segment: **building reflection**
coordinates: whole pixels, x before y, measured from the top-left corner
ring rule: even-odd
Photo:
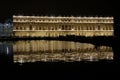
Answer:
[[[0,64],[3,63],[1,64],[6,63],[12,63],[13,61],[13,45],[11,41],[3,41],[5,42],[0,42]]]
[[[10,56],[13,55],[13,46],[12,42],[0,42],[0,55]]]
[[[113,55],[112,48],[107,46],[101,46],[97,47],[94,45],[86,43],[73,42],[65,41],[58,41],[50,40],[52,41],[46,40],[29,40],[27,41],[16,41],[13,46],[14,56],[14,62],[18,62],[22,63],[27,62],[34,62],[38,61],[49,62],[66,61],[64,62],[85,61],[83,60],[89,61],[96,61],[104,59],[111,60],[113,59]]]

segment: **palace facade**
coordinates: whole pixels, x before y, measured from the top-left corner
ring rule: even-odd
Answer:
[[[71,35],[82,36],[113,36],[114,34],[114,23],[113,19],[115,18],[111,17],[57,17],[41,16],[13,16],[13,22],[14,26],[13,31],[13,36],[18,37],[55,37]]]

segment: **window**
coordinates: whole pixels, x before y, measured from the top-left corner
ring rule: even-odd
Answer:
[[[100,26],[98,26],[98,30],[100,30]]]
[[[16,27],[16,30],[18,30],[18,27]]]
[[[66,31],[68,26],[66,25],[65,25],[65,29]]]
[[[71,30],[71,25],[69,25],[68,28],[68,30]]]
[[[109,26],[109,30],[111,30],[111,26]]]
[[[64,25],[62,25],[62,30],[64,30]]]
[[[92,26],[87,26],[91,29],[89,30],[93,30]]]
[[[81,26],[78,26],[78,30],[81,30]]]
[[[41,30],[41,27],[39,27],[39,30]]]
[[[32,30],[32,26],[30,24],[30,30]]]
[[[90,27],[86,26],[86,30],[89,30],[89,28]]]
[[[57,30],[57,26],[55,26],[55,30]]]
[[[20,27],[20,30],[22,30],[22,27]]]
[[[70,19],[67,20],[70,22]]]
[[[109,26],[106,26],[106,30],[109,30]]]

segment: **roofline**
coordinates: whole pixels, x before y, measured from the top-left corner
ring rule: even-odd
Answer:
[[[61,16],[29,16],[17,15],[19,16],[13,15],[13,18],[68,18],[72,19],[76,18],[81,19],[79,18],[86,19],[113,19],[115,18],[110,16],[110,17],[105,16],[107,17],[103,17],[101,16],[102,17],[98,16],[88,16],[90,17],[86,16],[81,16],[77,17],[73,16],[68,17],[66,16],[67,17]]]

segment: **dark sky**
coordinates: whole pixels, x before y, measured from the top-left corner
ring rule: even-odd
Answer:
[[[97,0],[62,0],[64,1],[60,0],[15,0],[17,1],[9,0],[10,1],[6,0],[1,1],[3,0],[1,0],[0,3],[0,11],[1,9],[0,16],[0,21],[4,21],[6,19],[11,18],[13,14],[18,15],[47,15],[60,16],[58,15],[67,16],[72,16],[70,15],[77,16],[85,16],[83,15],[94,16],[98,15],[101,16],[111,16],[115,14],[118,5],[115,5],[113,1],[107,0],[102,0],[104,1],[100,0],[99,1]]]

